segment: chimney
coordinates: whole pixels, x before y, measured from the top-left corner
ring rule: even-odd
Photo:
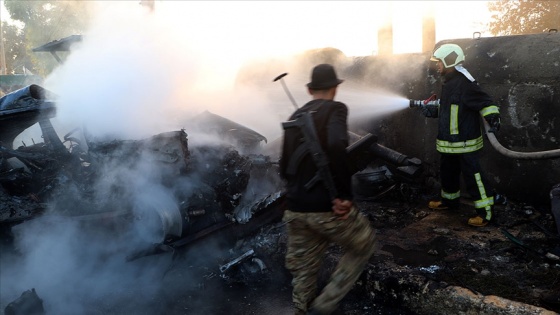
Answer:
[[[380,28],[378,32],[378,51],[379,55],[389,55],[393,54],[393,30],[392,25],[387,25],[385,26]]]
[[[392,5],[390,2],[388,8],[386,9],[385,20],[382,26],[378,30],[378,55],[393,55],[393,21],[392,16],[393,14]]]
[[[155,0],[141,0],[140,3],[140,5],[147,7],[151,12],[153,12],[155,8]]]
[[[423,16],[422,23],[422,52],[432,52],[436,43],[436,32],[435,27],[436,23],[435,20],[434,7],[433,3],[428,3],[426,9],[426,11]]]

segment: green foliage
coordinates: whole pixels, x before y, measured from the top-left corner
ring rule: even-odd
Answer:
[[[29,69],[32,67],[31,61],[28,57],[26,50],[25,37],[24,30],[21,29],[14,25],[11,25],[6,22],[2,22],[2,30],[3,34],[6,65],[7,74],[17,73],[21,73],[24,66]]]
[[[492,20],[489,24],[489,30],[494,35],[511,35],[530,34],[547,32],[553,29],[559,30],[560,26],[560,1],[544,1],[522,0],[502,0],[500,1],[491,1],[488,5],[490,11],[495,13],[492,16]]]
[[[53,41],[72,35],[81,34],[87,27],[89,20],[89,9],[92,2],[86,1],[55,1],[29,0],[5,0],[4,4],[12,19],[20,22],[24,25],[19,34],[11,26],[4,30],[5,35],[20,40],[13,43],[5,39],[6,46],[15,46],[10,48],[10,53],[6,52],[7,65],[16,71],[19,65],[24,65],[34,73],[45,76],[53,70],[59,64],[49,53],[41,52],[33,53],[32,49]],[[10,66],[8,59],[12,62]]]

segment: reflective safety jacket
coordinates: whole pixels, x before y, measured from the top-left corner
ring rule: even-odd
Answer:
[[[492,114],[499,114],[498,106],[494,104],[490,96],[482,90],[476,81],[472,82],[461,73],[453,70],[452,72],[445,75],[439,105],[435,110],[428,110],[423,113],[428,117],[439,118],[438,130],[438,134],[436,142],[436,149],[441,153],[447,153],[456,154],[473,152],[479,150],[483,147],[482,127],[480,123],[481,115],[485,117]]]

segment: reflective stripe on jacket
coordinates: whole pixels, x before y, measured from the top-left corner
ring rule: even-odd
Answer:
[[[454,71],[445,75],[438,111],[438,134],[436,144],[437,151],[444,153],[466,153],[480,150],[483,146],[482,130],[480,120],[481,116],[486,116],[492,114],[499,114],[499,109],[493,102],[490,96],[480,88],[478,84],[469,80],[462,74],[456,71]]]

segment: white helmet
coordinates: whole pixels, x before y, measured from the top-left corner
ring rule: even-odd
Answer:
[[[442,61],[445,68],[449,68],[457,65],[465,60],[463,51],[459,45],[453,44],[443,44],[435,50],[430,60],[433,61]]]

